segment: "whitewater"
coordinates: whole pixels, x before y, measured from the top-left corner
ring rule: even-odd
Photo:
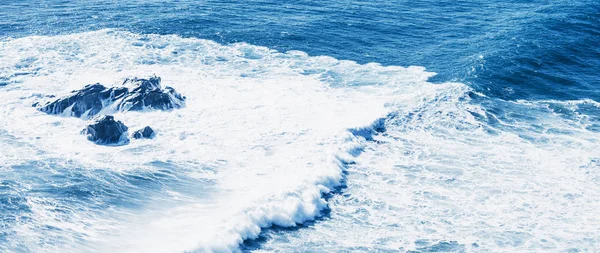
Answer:
[[[299,51],[282,52],[245,43],[221,44],[208,40],[170,35],[137,34],[122,30],[108,29],[66,35],[7,38],[0,40],[0,200],[2,204],[0,252],[236,252],[248,250],[283,251],[396,251],[487,252],[510,251],[592,251],[599,248],[600,149],[600,104],[592,100],[526,100],[506,101],[486,96],[461,83],[432,83],[427,80],[435,74],[422,67],[383,66],[376,63],[361,64],[325,56],[311,56]],[[83,119],[46,115],[31,105],[96,82],[115,87],[126,78],[155,76],[160,76],[164,85],[170,86],[187,97],[185,108],[169,111],[119,112],[113,115],[134,130],[149,125],[158,131],[155,139],[132,141],[128,146],[97,146],[79,133],[89,122]]]

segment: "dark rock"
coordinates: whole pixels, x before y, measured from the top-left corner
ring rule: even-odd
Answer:
[[[135,131],[133,135],[133,138],[138,139],[145,138],[150,139],[154,137],[155,135],[155,133],[153,129],[148,126],[147,126],[142,129]]]
[[[173,88],[169,87],[162,89],[160,84],[161,79],[155,76],[148,79],[144,79],[134,78],[125,80],[122,87],[107,88],[100,84],[87,85],[81,90],[72,91],[72,94],[66,97],[57,99],[39,108],[38,110],[51,114],[79,117],[86,118],[91,118],[103,111],[103,113],[113,113],[117,111],[167,110],[181,108],[185,106],[185,97],[176,92]]]
[[[95,142],[96,144],[109,145],[124,145],[129,143],[129,140],[127,136],[128,127],[124,125],[121,121],[116,121],[113,116],[106,115],[100,118],[94,123],[88,126],[82,130],[82,134],[86,134],[88,139],[89,140]]]
[[[139,111],[147,109],[160,110],[167,110],[180,108],[184,106],[185,97],[176,92],[173,88],[169,87],[162,89],[160,85],[161,79],[158,77],[152,77],[149,79],[137,79],[139,78],[127,79],[124,81],[123,85],[129,87],[130,95],[125,98],[119,106],[120,110],[127,111]]]
[[[60,114],[67,113],[69,116],[80,117],[84,116],[91,117],[100,112],[103,108],[102,99],[97,95],[102,91],[107,89],[102,85],[98,83],[96,84],[86,85],[84,88],[78,91],[72,91],[73,94],[67,97],[55,100],[55,101],[47,104],[39,109],[49,114]]]
[[[128,78],[124,80],[123,85],[131,88],[132,92],[143,93],[147,91],[155,90],[157,89],[161,89],[160,83],[162,78],[154,76],[147,79],[134,78],[130,79]]]

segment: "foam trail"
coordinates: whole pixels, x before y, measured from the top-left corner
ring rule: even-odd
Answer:
[[[506,101],[486,97],[459,83],[432,84],[426,81],[432,74],[419,67],[382,66],[374,63],[363,65],[322,56],[312,57],[297,51],[283,53],[242,43],[224,46],[210,41],[173,36],[141,35],[115,30],[99,31],[60,36],[5,39],[0,44],[0,76],[7,77],[0,96],[0,201],[1,205],[0,252],[238,252],[243,241],[259,238],[263,250],[290,251],[300,248],[312,250],[450,251],[577,251],[597,248],[595,210],[598,200],[599,105],[594,101]],[[31,106],[91,83],[119,86],[125,78],[154,76],[161,76],[164,86],[171,86],[187,98],[185,108],[169,111],[119,112],[114,115],[134,130],[149,125],[158,132],[153,140],[134,140],[127,146],[111,147],[97,146],[78,133],[88,124],[84,119],[46,115]],[[317,218],[326,207],[334,218],[316,223],[313,228],[271,234],[264,229],[274,225],[289,227]],[[349,186],[326,202],[324,196],[340,185],[347,168]],[[332,234],[341,240],[330,241]]]
[[[27,69],[31,74],[11,77],[0,96],[0,129],[9,142],[14,153],[4,154],[3,171],[31,190],[5,193],[23,198],[27,211],[14,213],[21,221],[7,223],[6,239],[1,240],[0,248],[9,251],[24,247],[30,251],[103,252],[109,251],[130,252],[237,251],[244,240],[258,237],[262,229],[273,225],[291,226],[316,218],[327,205],[322,196],[340,184],[343,170],[340,160],[351,161],[351,154],[363,144],[347,130],[369,126],[389,113],[394,104],[415,102],[460,84],[435,85],[425,82],[432,74],[419,67],[384,67],[377,64],[363,65],[322,56],[314,57],[295,51],[285,53],[241,43],[224,46],[210,41],[173,36],[139,35],[122,31],[103,30],[92,32],[60,36],[10,39],[0,42],[0,55],[9,60],[0,63],[3,75]],[[128,112],[116,113],[115,117],[134,129],[149,125],[158,131],[155,139],[135,141],[126,146],[108,147],[94,145],[78,133],[88,123],[81,119],[47,115],[35,110],[30,104],[47,100],[47,96],[65,94],[89,83],[118,84],[125,78],[150,76],[155,74],[161,77],[164,84],[173,87],[187,98],[185,108],[173,111]],[[47,163],[40,168],[28,158],[17,155],[30,153],[35,149],[37,163]],[[42,178],[27,182],[25,170],[35,170]],[[45,189],[46,177],[57,177],[54,188]],[[74,173],[81,177],[75,184],[68,177]],[[42,200],[34,197],[34,191],[42,192]]]
[[[330,200],[331,219],[317,223],[310,229],[281,233],[273,232],[262,235],[259,251],[276,252],[292,251],[299,248],[329,251],[473,252],[554,252],[558,251],[577,252],[593,251],[599,247],[597,239],[600,223],[596,220],[600,185],[598,152],[600,136],[595,127],[599,121],[597,114],[600,108],[596,102],[588,100],[566,101],[507,101],[483,97],[460,85],[441,89],[416,103],[404,103],[385,118],[381,133],[363,139],[363,152],[348,169],[347,188]],[[333,235],[342,239],[330,240]]]

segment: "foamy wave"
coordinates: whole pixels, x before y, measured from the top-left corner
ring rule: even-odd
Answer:
[[[468,88],[461,84],[432,84],[425,81],[434,74],[419,67],[382,66],[374,63],[362,65],[325,56],[310,56],[297,50],[284,53],[243,43],[221,45],[211,41],[173,36],[140,35],[114,29],[50,37],[30,37],[0,41],[0,55],[9,60],[0,62],[0,74],[8,83],[0,94],[0,118],[0,129],[23,142],[4,164],[6,168],[26,162],[29,158],[15,156],[29,146],[39,150],[38,159],[68,160],[80,170],[105,169],[119,177],[124,174],[148,174],[152,191],[129,181],[107,184],[123,194],[123,200],[107,207],[88,208],[88,200],[75,198],[70,204],[80,218],[46,215],[44,219],[32,219],[33,226],[38,228],[51,223],[62,224],[58,230],[32,229],[26,236],[33,238],[46,238],[56,245],[67,245],[75,251],[164,252],[199,251],[236,251],[244,240],[256,238],[264,228],[272,226],[294,226],[319,216],[327,204],[323,197],[341,183],[345,162],[352,161],[355,151],[361,149],[363,138],[351,134],[348,130],[370,126],[391,112],[389,108],[421,106],[424,100],[434,99],[442,91],[464,93]],[[133,129],[149,125],[158,130],[155,140],[133,141],[129,146],[103,147],[89,142],[78,133],[86,124],[85,120],[56,117],[36,111],[30,104],[44,100],[46,96],[64,94],[90,83],[117,84],[125,78],[155,75],[188,98],[185,108],[170,112],[119,112],[114,116]],[[68,226],[79,224],[83,219],[95,221],[106,220],[111,226],[87,225],[85,229],[69,230]],[[34,252],[48,249],[35,243],[30,246]],[[16,233],[9,240],[23,240],[23,235]],[[101,195],[94,195],[100,203],[109,202]],[[63,196],[55,196],[55,201],[64,202]],[[160,179],[166,172],[172,180]]]
[[[447,84],[426,96],[421,103],[402,103],[376,127],[383,132],[367,138],[362,152],[347,169],[347,189],[329,199],[331,219],[316,223],[309,229],[267,233],[260,245],[259,252],[286,252],[302,249],[330,251],[465,252],[521,252],[592,251],[598,247],[598,227],[596,206],[600,197],[599,155],[600,133],[589,125],[598,124],[597,109],[592,101],[506,101],[475,96],[465,86]],[[370,131],[357,131],[359,135]]]

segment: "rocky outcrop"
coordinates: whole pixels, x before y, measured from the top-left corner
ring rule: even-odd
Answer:
[[[149,139],[154,138],[155,134],[154,130],[151,127],[147,126],[142,129],[138,130],[133,133],[133,138],[138,139],[144,138]]]
[[[113,116],[106,115],[97,119],[94,123],[89,125],[84,129],[82,130],[82,134],[87,135],[87,139],[101,145],[124,145],[129,143],[129,140],[127,136],[128,127],[126,126],[120,121],[115,120]]]
[[[126,79],[120,87],[114,87],[108,88],[98,83],[87,85],[80,90],[72,91],[72,94],[47,103],[39,108],[38,110],[51,114],[77,117],[89,119],[101,113],[109,114],[119,111],[167,110],[181,108],[185,106],[185,97],[178,93],[172,88],[167,86],[163,89],[160,85],[161,81],[160,77],[155,76],[148,79],[135,78],[131,79]]]
[[[127,95],[123,99],[121,103],[119,103],[119,110],[124,111],[140,111],[148,109],[153,110],[169,110],[184,107],[185,103],[185,97],[176,92],[173,88],[167,86],[163,89],[161,88],[160,81],[161,81],[159,77],[153,77],[149,79],[140,79],[136,78],[130,79],[126,79],[123,84],[124,86],[129,87]]]

